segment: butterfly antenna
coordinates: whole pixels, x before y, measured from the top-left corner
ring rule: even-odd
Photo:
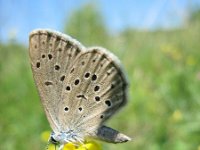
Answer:
[[[50,136],[47,143],[46,148],[46,150],[50,149],[49,148],[49,146],[51,142],[50,143],[51,139],[51,136]],[[56,150],[56,149],[55,148],[55,150]]]

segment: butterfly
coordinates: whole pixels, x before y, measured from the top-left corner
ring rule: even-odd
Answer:
[[[30,32],[29,43],[29,54],[33,75],[40,97],[41,101],[49,123],[53,131],[50,137],[50,141],[54,143],[59,143],[61,150],[63,145],[70,142],[75,144],[82,143],[91,138],[113,143],[120,143],[129,141],[131,138],[120,132],[104,125],[105,121],[109,119],[114,114],[127,103],[127,95],[128,83],[118,58],[107,50],[101,47],[96,47],[86,48],[81,43],[67,35],[47,29],[38,29]]]

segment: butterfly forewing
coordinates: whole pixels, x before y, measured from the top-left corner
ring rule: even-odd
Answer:
[[[33,74],[41,99],[43,105],[48,119],[50,124],[54,131],[59,130],[60,126],[58,115],[58,106],[57,108],[58,103],[62,101],[61,96],[63,85],[63,83],[66,78],[69,71],[70,66],[76,58],[84,49],[81,44],[67,36],[65,36],[59,33],[53,32],[46,30],[35,30],[30,34],[29,45],[29,51],[31,62]]]

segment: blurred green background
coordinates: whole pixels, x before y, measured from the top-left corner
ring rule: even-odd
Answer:
[[[97,7],[93,4],[87,4],[72,12],[69,18],[70,21],[65,23],[63,31],[77,39],[86,46],[99,45],[108,49],[119,57],[127,73],[130,82],[129,97],[129,103],[124,109],[110,120],[107,125],[119,130],[128,135],[133,137],[133,141],[123,144],[116,145],[112,144],[102,143],[104,150],[112,150],[116,149],[123,150],[170,150],[200,150],[200,9],[191,9],[187,23],[178,28],[167,30],[163,30],[158,28],[154,30],[138,30],[130,27],[116,33],[110,33],[104,22],[103,18]],[[37,91],[33,81],[29,60],[27,44],[20,44],[14,37],[5,43],[0,41],[0,150],[12,150],[16,149],[25,150],[34,150],[45,149],[46,143],[43,142],[40,137],[43,132],[47,130],[51,130],[42,109]]]

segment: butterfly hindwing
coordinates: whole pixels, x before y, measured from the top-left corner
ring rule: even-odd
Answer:
[[[59,114],[63,121],[63,130],[69,128],[64,125],[69,123],[71,128],[81,130],[81,132],[86,132],[85,135],[88,135],[98,128],[101,124],[116,112],[120,108],[126,103],[126,99],[127,83],[125,76],[119,64],[117,59],[104,49],[99,47],[94,47],[83,53],[78,57],[70,69],[71,70],[66,79],[64,85],[62,92],[62,103],[60,103],[59,108],[60,113]],[[65,107],[68,109],[64,111]]]

